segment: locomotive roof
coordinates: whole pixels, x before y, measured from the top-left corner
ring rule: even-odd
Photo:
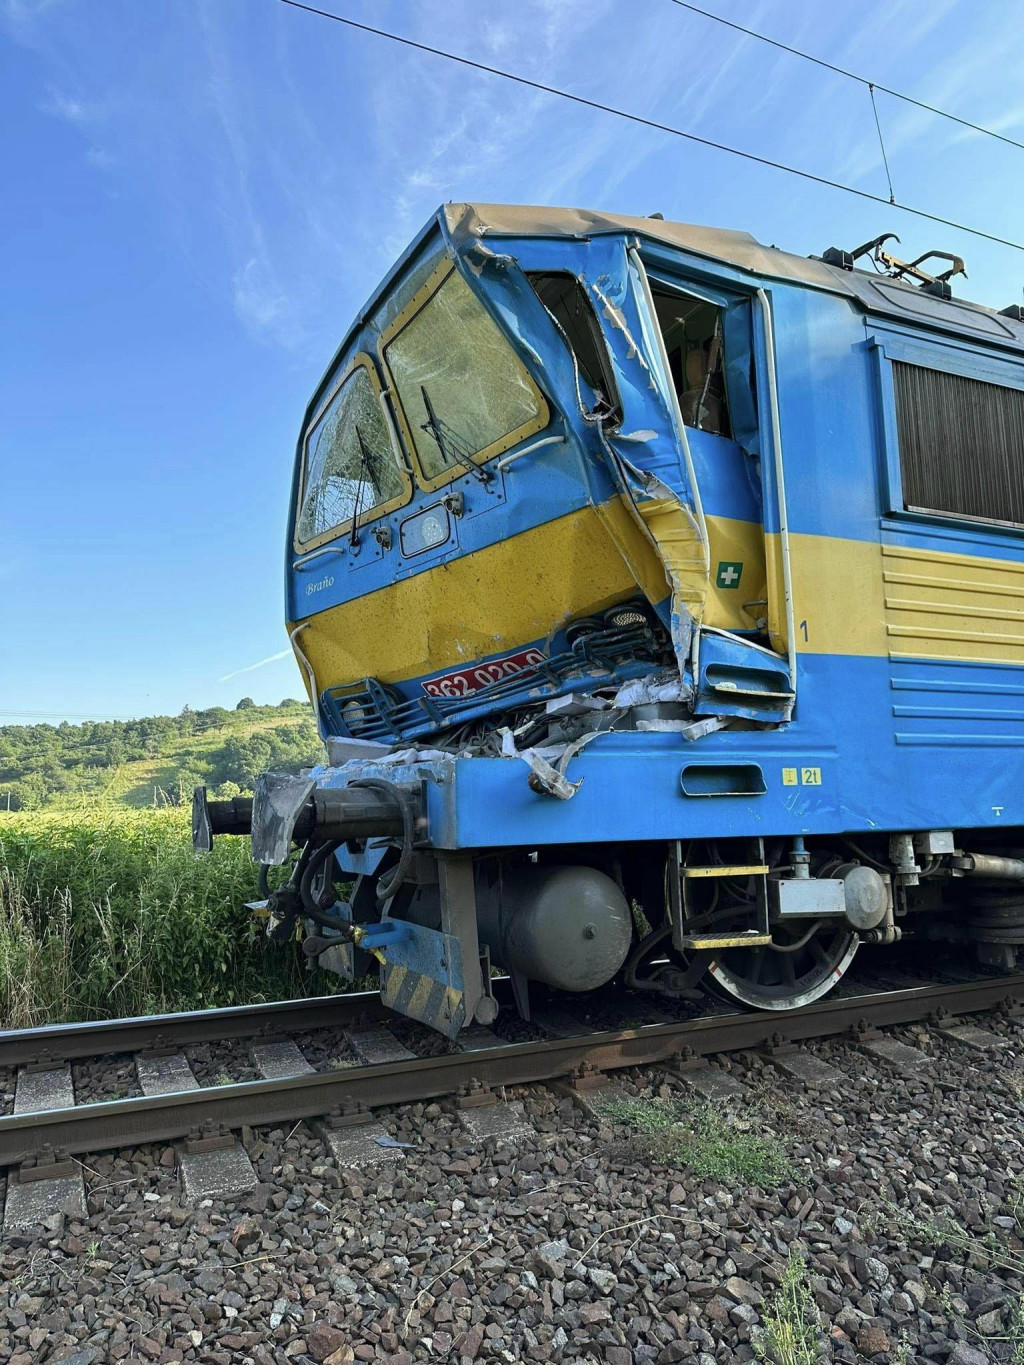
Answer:
[[[814,257],[802,257],[760,243],[747,232],[582,209],[490,204],[448,203],[439,212],[453,238],[500,236],[588,236],[611,233],[633,233],[765,277],[791,280],[806,286],[824,289],[855,299],[867,310],[970,333],[1024,351],[1024,325],[985,306],[958,299],[944,300],[922,292],[918,285],[862,270],[845,271]]]

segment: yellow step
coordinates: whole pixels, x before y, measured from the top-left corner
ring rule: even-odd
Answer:
[[[695,950],[713,950],[754,946],[763,946],[771,944],[772,938],[770,934],[764,934],[754,930],[733,934],[685,936],[682,940],[682,949]]]
[[[684,867],[681,872],[685,878],[701,878],[764,875],[768,873],[769,869],[768,865],[760,864],[751,864],[747,865],[721,866],[700,866]]]

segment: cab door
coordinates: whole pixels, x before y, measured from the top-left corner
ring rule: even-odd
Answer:
[[[660,275],[650,279],[651,295],[693,464],[709,541],[709,583],[702,624],[750,636],[763,635],[767,629],[766,556],[756,426],[746,422],[743,395],[732,396],[739,383],[749,390],[749,366],[741,379],[741,366],[733,366],[734,380],[729,384],[730,352],[750,326],[749,307],[745,302],[731,311],[723,304]]]

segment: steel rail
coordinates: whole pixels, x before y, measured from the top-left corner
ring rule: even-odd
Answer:
[[[182,1138],[208,1124],[231,1129],[253,1124],[274,1125],[324,1115],[343,1105],[356,1103],[371,1107],[412,1102],[452,1094],[473,1080],[496,1086],[542,1082],[566,1076],[585,1063],[601,1070],[664,1062],[687,1048],[699,1056],[762,1046],[779,1036],[788,1041],[834,1036],[868,1020],[872,1026],[908,1023],[942,1009],[954,1014],[978,1012],[1024,998],[1024,973],[952,985],[928,986],[828,1000],[794,1011],[725,1015],[604,1032],[268,1081],[251,1082],[0,1118],[0,1165],[14,1165],[47,1145],[68,1152],[82,1152]]]
[[[69,1023],[18,1030],[0,1031],[0,1066],[18,1066],[48,1060],[60,1061],[124,1052],[136,1052],[171,1044],[178,1046],[255,1036],[265,1031],[291,1031],[348,1025],[363,1015],[382,1018],[390,1013],[381,1003],[378,991],[371,991],[132,1018]]]

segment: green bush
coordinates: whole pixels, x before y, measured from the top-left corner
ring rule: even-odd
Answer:
[[[254,927],[243,902],[258,897],[257,877],[246,839],[220,838],[209,856],[193,855],[186,809],[130,809],[113,805],[52,808],[38,813],[0,813],[0,1027],[204,1008],[328,991],[332,977],[308,977],[296,945],[271,945]]]

